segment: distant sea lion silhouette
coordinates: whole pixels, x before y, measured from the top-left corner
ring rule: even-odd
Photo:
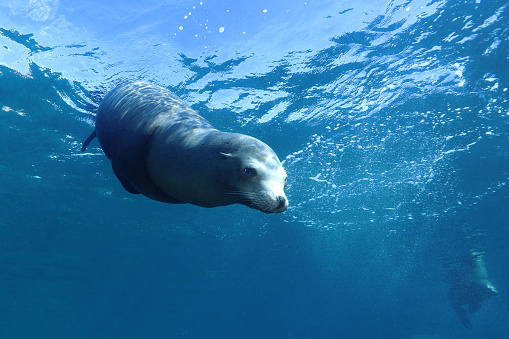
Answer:
[[[463,325],[467,328],[472,328],[472,324],[468,318],[468,313],[474,313],[480,310],[482,302],[498,294],[498,292],[492,283],[488,279],[487,271],[485,267],[484,259],[482,253],[478,252],[471,252],[468,258],[461,263],[463,267],[451,273],[451,278],[452,286],[448,293],[448,298],[451,305],[457,314]]]
[[[109,92],[101,103],[97,112],[95,129],[82,146],[82,152],[96,136],[106,156],[110,159],[114,173],[127,191],[134,194],[140,193],[154,200],[173,204],[188,203],[204,207],[213,207],[234,204],[242,204],[266,213],[279,213],[287,210],[288,202],[284,191],[287,176],[276,154],[268,145],[257,139],[246,135],[219,131],[167,89],[145,82],[132,82],[118,87]]]

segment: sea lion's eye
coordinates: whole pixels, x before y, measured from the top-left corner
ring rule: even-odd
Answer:
[[[257,174],[256,170],[253,168],[247,167],[243,169],[244,174],[245,174],[249,176],[256,176]]]

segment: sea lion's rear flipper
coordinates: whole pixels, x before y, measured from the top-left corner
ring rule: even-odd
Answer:
[[[472,329],[473,327],[467,315],[467,311],[463,309],[456,309],[456,312],[461,322],[465,328]]]
[[[95,138],[96,138],[96,131],[94,128],[94,130],[86,140],[83,144],[81,151],[84,152],[87,147],[91,141]]]
[[[468,318],[468,314],[467,310],[463,307],[468,301],[469,296],[467,292],[466,294],[463,286],[456,286],[451,287],[448,293],[448,298],[451,305],[455,311],[464,327],[468,328],[472,328],[472,325]]]
[[[113,167],[113,169],[114,173],[126,191],[133,194],[140,194],[140,192],[133,187],[128,181],[121,176],[117,174],[117,173]]]

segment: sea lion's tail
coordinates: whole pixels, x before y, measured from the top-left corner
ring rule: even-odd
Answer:
[[[96,138],[96,131],[94,128],[94,130],[86,140],[83,144],[81,151],[84,152],[87,147],[91,141],[95,138]]]

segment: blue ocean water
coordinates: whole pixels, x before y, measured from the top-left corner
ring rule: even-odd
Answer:
[[[509,4],[504,0],[223,1],[143,1],[7,0],[0,4],[0,211],[0,338],[509,338],[509,203]],[[289,176],[287,191],[291,207],[283,214],[267,215],[240,205],[209,209],[186,205],[163,204],[124,192],[96,140],[81,154],[81,145],[93,128],[95,111],[102,97],[118,83],[136,79],[154,82],[175,92],[217,128],[251,135],[265,141],[277,152]],[[473,328],[465,328],[448,299],[448,291],[472,251],[483,252],[488,277],[500,294],[483,302],[480,311],[467,315]]]

